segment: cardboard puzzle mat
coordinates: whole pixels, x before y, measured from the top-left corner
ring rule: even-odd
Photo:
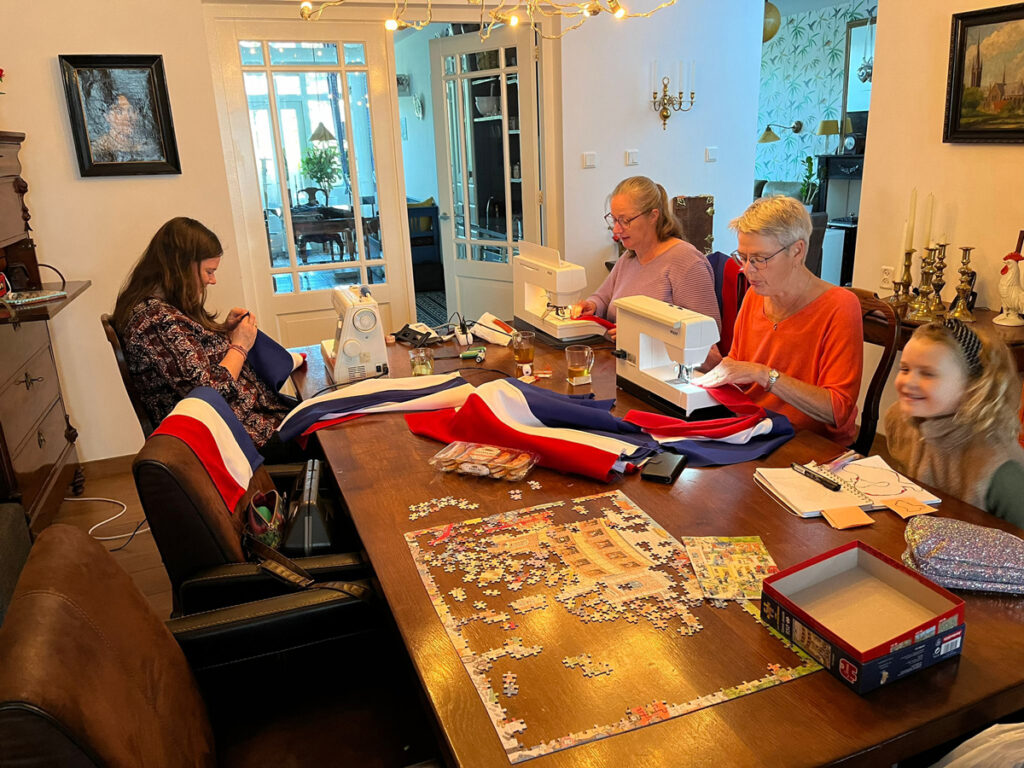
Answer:
[[[737,539],[694,538],[681,545],[619,490],[609,493],[546,504],[405,534],[431,601],[480,696],[511,763],[518,762],[669,719],[792,680],[820,669],[815,661],[760,623],[758,607],[745,598],[760,594],[760,579],[775,567],[757,536]]]

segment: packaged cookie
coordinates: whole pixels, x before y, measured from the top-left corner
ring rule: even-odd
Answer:
[[[479,443],[456,441],[446,446],[430,459],[430,464],[440,471],[453,472],[497,479],[505,478],[510,481],[523,480],[536,463],[539,457],[532,452]]]

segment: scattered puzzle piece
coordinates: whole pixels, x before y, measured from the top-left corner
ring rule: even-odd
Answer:
[[[511,672],[506,672],[503,676],[503,692],[506,697],[509,697],[517,695],[519,691],[516,674]]]

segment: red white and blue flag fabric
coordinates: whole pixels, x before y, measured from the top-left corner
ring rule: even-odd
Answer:
[[[305,401],[290,412],[278,427],[281,441],[307,436],[318,430],[364,414],[406,411],[422,411],[453,408],[463,404],[474,387],[455,373],[416,377],[371,379],[358,382],[336,391],[326,393]]]
[[[706,390],[710,395],[737,415],[733,417],[700,421],[687,421],[664,415],[643,411],[629,411],[624,420],[640,427],[664,448],[689,457],[689,465],[695,467],[738,463],[759,458],[773,451],[793,437],[795,429],[784,415],[768,411],[752,402],[748,396],[734,386],[724,386]]]
[[[305,354],[290,352],[277,342],[259,330],[253,345],[249,351],[247,359],[256,374],[276,391],[279,391],[292,372],[301,366],[305,361]]]
[[[444,442],[461,440],[487,443],[537,453],[542,466],[603,481],[611,480],[617,472],[630,471],[640,459],[658,451],[657,443],[634,426],[610,414],[614,401],[559,394],[512,379],[503,379],[482,384],[470,394],[461,408],[430,413],[406,414],[405,418],[412,432]]]
[[[257,450],[251,438],[224,399],[216,390],[208,387],[200,387],[191,391],[164,419],[153,433],[173,436],[183,441],[195,454],[210,476],[229,511],[233,512],[238,502],[245,493],[256,469],[263,463],[263,458]]]

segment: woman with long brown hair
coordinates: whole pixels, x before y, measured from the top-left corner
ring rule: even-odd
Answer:
[[[267,460],[281,459],[277,454],[292,452],[277,440],[275,429],[292,405],[260,379],[246,361],[257,335],[257,323],[254,314],[241,307],[233,308],[222,323],[205,306],[207,286],[214,285],[223,250],[216,235],[195,219],[179,217],[166,222],[154,236],[120,292],[112,319],[122,341],[129,373],[152,420],[158,424],[194,387],[209,386],[222,395]]]

